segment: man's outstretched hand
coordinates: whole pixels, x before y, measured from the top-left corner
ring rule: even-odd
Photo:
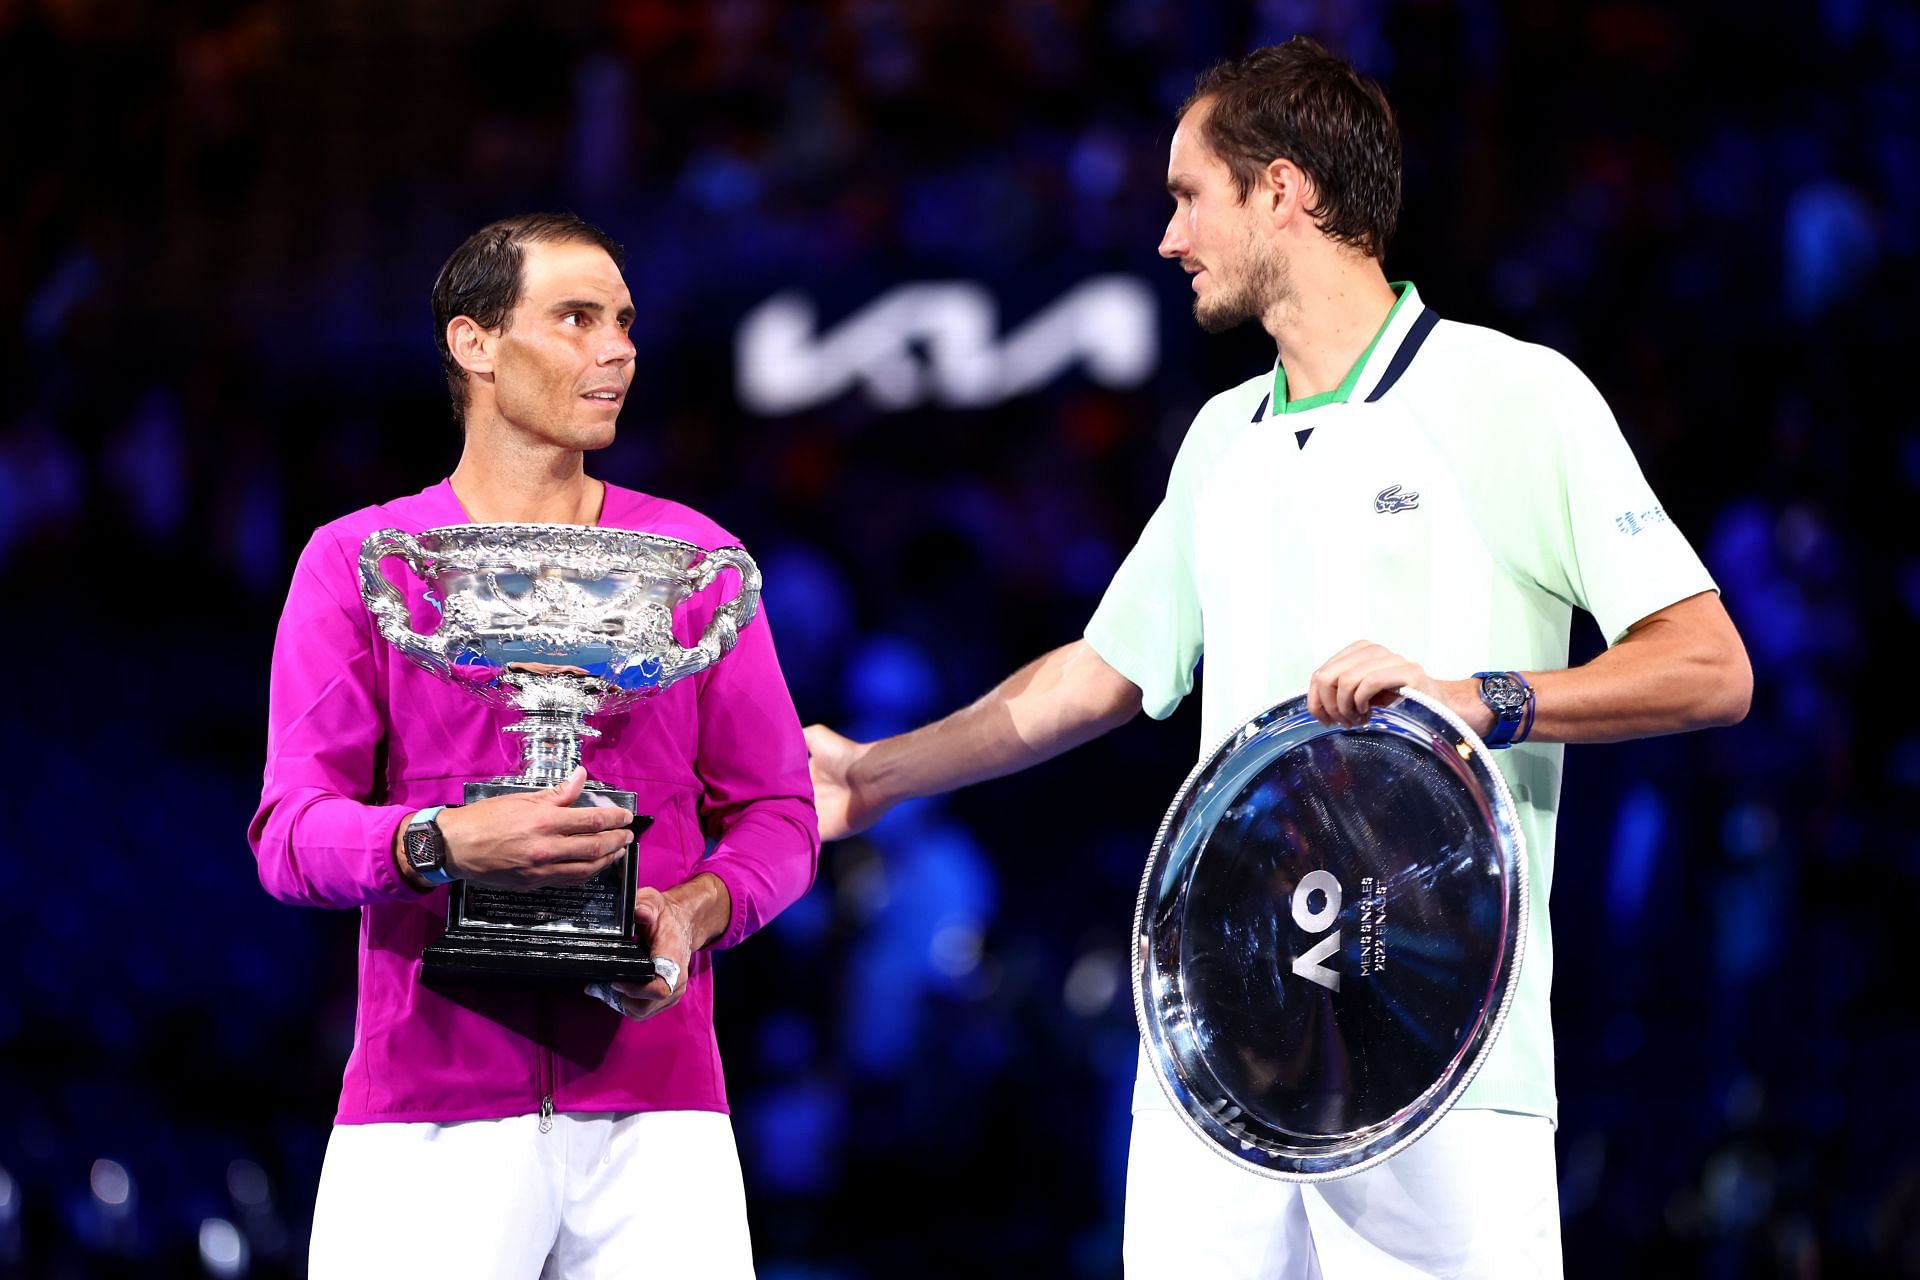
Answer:
[[[862,794],[852,778],[855,765],[873,744],[855,742],[820,724],[807,726],[804,732],[810,756],[809,766],[814,790],[821,838],[825,841],[842,839],[866,830],[884,814],[890,806],[876,803]]]

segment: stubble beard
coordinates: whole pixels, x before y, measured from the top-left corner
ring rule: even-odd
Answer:
[[[1218,292],[1210,299],[1196,296],[1193,305],[1194,318],[1205,333],[1216,334],[1226,332],[1250,320],[1260,320],[1273,306],[1289,303],[1294,296],[1287,261],[1277,254],[1261,254],[1250,239],[1243,247],[1242,260],[1246,265],[1245,274],[1236,285]]]
[[[573,406],[554,403],[557,397],[550,395],[521,395],[502,403],[496,411],[496,437],[513,455],[529,457],[544,457],[556,452],[581,454],[598,451],[612,445],[617,435],[616,422],[579,421],[569,410]]]

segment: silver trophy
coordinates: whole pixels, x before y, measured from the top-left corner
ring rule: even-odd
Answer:
[[[1321,726],[1296,696],[1247,721],[1197,766],[1174,799],[1148,861],[1135,922],[1135,1005],[1149,1060],[1165,1091],[1189,1126],[1222,1154],[1267,1176],[1303,1183],[1345,1176],[1387,1159],[1435,1124],[1473,1077],[1505,1018],[1526,935],[1528,904],[1522,834],[1506,783],[1477,736],[1436,701],[1410,692],[1354,729]]]
[[[578,525],[493,523],[448,526],[413,535],[391,528],[367,536],[360,557],[362,597],[384,638],[420,666],[494,704],[524,713],[505,730],[521,736],[525,767],[520,774],[465,784],[464,802],[561,783],[581,761],[583,741],[600,735],[586,717],[616,713],[721,660],[756,613],[762,577],[751,558],[738,546],[707,550],[686,542],[641,532]],[[632,850],[584,884],[518,892],[452,882],[446,933],[423,954],[424,975],[435,981],[507,980],[514,983],[645,981],[655,974],[647,947],[633,936],[637,863]],[[716,609],[697,645],[684,647],[673,634],[673,611],[729,567],[739,572],[739,592]],[[381,569],[388,558],[399,559],[428,586],[425,599],[441,613],[439,625],[426,634],[414,630],[405,598]],[[589,780],[578,803],[636,809],[636,795]],[[635,835],[652,821],[635,813]]]

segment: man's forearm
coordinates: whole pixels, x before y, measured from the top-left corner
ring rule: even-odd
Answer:
[[[876,742],[854,766],[853,779],[863,793],[887,803],[939,793],[1019,771],[1097,737],[1137,715],[1141,707],[1140,690],[1103,661],[1083,639],[1055,650],[1027,665],[971,705],[914,732]]]
[[[1753,679],[1744,647],[1715,592],[1704,592],[1657,611],[1633,625],[1622,640],[1593,661],[1569,670],[1522,672],[1534,692],[1530,722],[1520,728],[1519,740],[1542,742],[1612,742],[1735,723],[1747,714]],[[1354,725],[1366,719],[1367,708],[1383,706],[1403,688],[1438,698],[1484,738],[1495,728],[1496,714],[1482,696],[1482,681],[1472,677],[1437,678],[1419,664],[1363,638],[1332,656],[1310,675],[1307,709],[1323,724]]]
[[[1619,643],[1580,668],[1528,675],[1536,690],[1536,718],[1530,740],[1577,743],[1621,741],[1735,723],[1745,716],[1751,697],[1752,675],[1746,652],[1717,595],[1709,592],[1671,605],[1640,622]]]

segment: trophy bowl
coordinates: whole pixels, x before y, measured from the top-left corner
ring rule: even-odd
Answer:
[[[1323,727],[1308,714],[1302,695],[1248,720],[1199,763],[1176,795],[1149,856],[1135,919],[1134,1003],[1150,1064],[1178,1114],[1221,1155],[1274,1179],[1309,1183],[1348,1175],[1383,1161],[1427,1132],[1471,1081],[1505,1018],[1525,940],[1528,905],[1523,837],[1506,783],[1477,736],[1439,703],[1409,691],[1356,728]]]
[[[741,547],[711,549],[645,532],[577,525],[488,523],[447,526],[412,535],[394,528],[375,531],[362,542],[361,595],[383,638],[418,665],[485,701],[522,712],[505,730],[522,736],[523,772],[465,784],[464,802],[559,784],[581,761],[584,741],[600,735],[585,717],[618,713],[723,659],[757,611],[762,577]],[[645,947],[632,935],[636,858],[630,854],[583,884],[514,892],[454,881],[449,887],[448,932],[422,956],[429,980],[517,982],[646,981],[654,971]],[[730,567],[740,575],[739,591],[716,608],[696,645],[682,646],[673,631],[674,610]],[[432,632],[415,631],[405,597],[383,570],[395,558],[426,584],[425,599],[441,616]],[[636,795],[589,780],[577,804],[635,808]],[[652,821],[636,813],[636,834]]]
[[[362,594],[384,637],[417,663],[495,703],[535,712],[554,700],[582,704],[585,713],[617,711],[704,668],[728,652],[756,611],[761,578],[751,559],[738,547],[707,550],[690,543],[642,532],[577,525],[495,523],[432,528],[415,537],[394,529],[376,531],[364,541],[361,558]],[[719,609],[699,644],[685,648],[673,637],[673,610],[730,566],[741,573],[740,594]],[[380,569],[388,557],[397,557],[429,585],[427,600],[443,615],[438,629],[426,635],[413,630],[404,599]]]

